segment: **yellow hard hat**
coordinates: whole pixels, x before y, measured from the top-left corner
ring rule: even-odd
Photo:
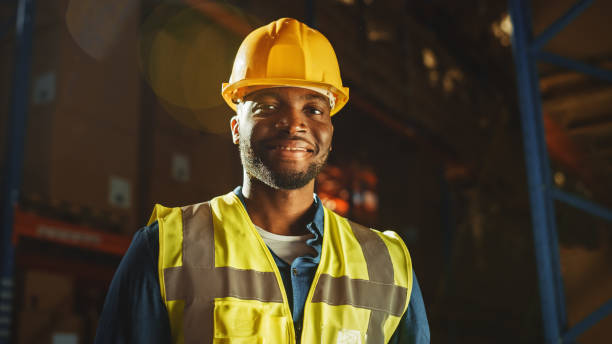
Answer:
[[[222,84],[222,96],[230,107],[236,111],[236,103],[249,92],[261,88],[286,86],[301,87],[325,91],[334,97],[330,114],[334,116],[348,101],[349,88],[343,86],[338,63],[334,50],[330,43],[321,33],[294,19],[288,18],[282,18],[270,23],[251,32],[243,41],[237,52],[229,82]]]

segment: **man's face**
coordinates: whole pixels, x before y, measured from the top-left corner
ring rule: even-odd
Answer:
[[[288,189],[295,189],[303,187],[315,178],[326,162],[331,146],[333,127],[331,123],[329,99],[317,92],[302,88],[292,87],[280,87],[260,90],[250,94],[238,105],[237,116],[232,118],[231,124],[234,143],[239,144],[241,160],[246,173],[273,188]]]

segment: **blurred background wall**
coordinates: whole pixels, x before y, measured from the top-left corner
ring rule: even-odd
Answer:
[[[351,101],[333,121],[335,127],[334,148],[327,167],[318,178],[317,189],[327,206],[361,223],[399,232],[408,244],[424,296],[434,343],[539,343],[544,341],[522,135],[511,41],[513,30],[506,1],[402,1],[396,0],[262,1],[59,0],[34,2],[27,98],[27,121],[18,207],[12,229],[15,252],[15,276],[11,327],[15,343],[91,343],[109,281],[134,232],[145,224],[155,203],[176,206],[199,202],[229,191],[241,183],[242,169],[228,130],[232,113],[220,96],[220,84],[228,79],[237,47],[248,31],[281,17],[296,17],[321,31],[334,45],[345,84],[351,89]],[[551,162],[551,179],[558,188],[611,208],[612,202],[612,85],[548,64],[539,65],[545,139]],[[556,202],[556,220],[569,326],[577,323],[612,296],[611,223]],[[612,64],[611,1],[597,1],[547,45],[546,50],[609,69]],[[0,34],[0,120],[2,172],[8,164],[11,101],[15,99],[16,43],[14,25],[17,2],[1,3],[0,18],[9,23]],[[533,0],[531,6],[535,34],[543,31],[574,2]],[[612,321],[609,316],[578,338],[581,343],[608,343]]]

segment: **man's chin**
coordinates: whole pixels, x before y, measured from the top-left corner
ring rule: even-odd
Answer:
[[[307,173],[310,171],[299,171],[291,172],[285,171],[279,172],[271,171],[266,177],[267,181],[262,181],[272,187],[279,189],[292,190],[299,189],[309,184],[316,176],[316,172],[313,176],[313,173]]]
[[[241,147],[241,158],[243,167],[250,176],[273,188],[278,189],[292,190],[299,189],[307,185],[313,181],[321,170],[325,163],[326,157],[321,161],[306,163],[307,162],[271,161],[265,154],[257,155],[247,147]]]

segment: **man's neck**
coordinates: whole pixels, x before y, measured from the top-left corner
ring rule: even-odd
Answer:
[[[283,189],[276,189],[269,186],[256,179],[245,176],[242,188],[242,192],[247,206],[247,210],[252,222],[256,225],[270,232],[281,235],[301,235],[306,233],[306,225],[312,217],[313,203],[314,179],[302,188],[289,190]]]

